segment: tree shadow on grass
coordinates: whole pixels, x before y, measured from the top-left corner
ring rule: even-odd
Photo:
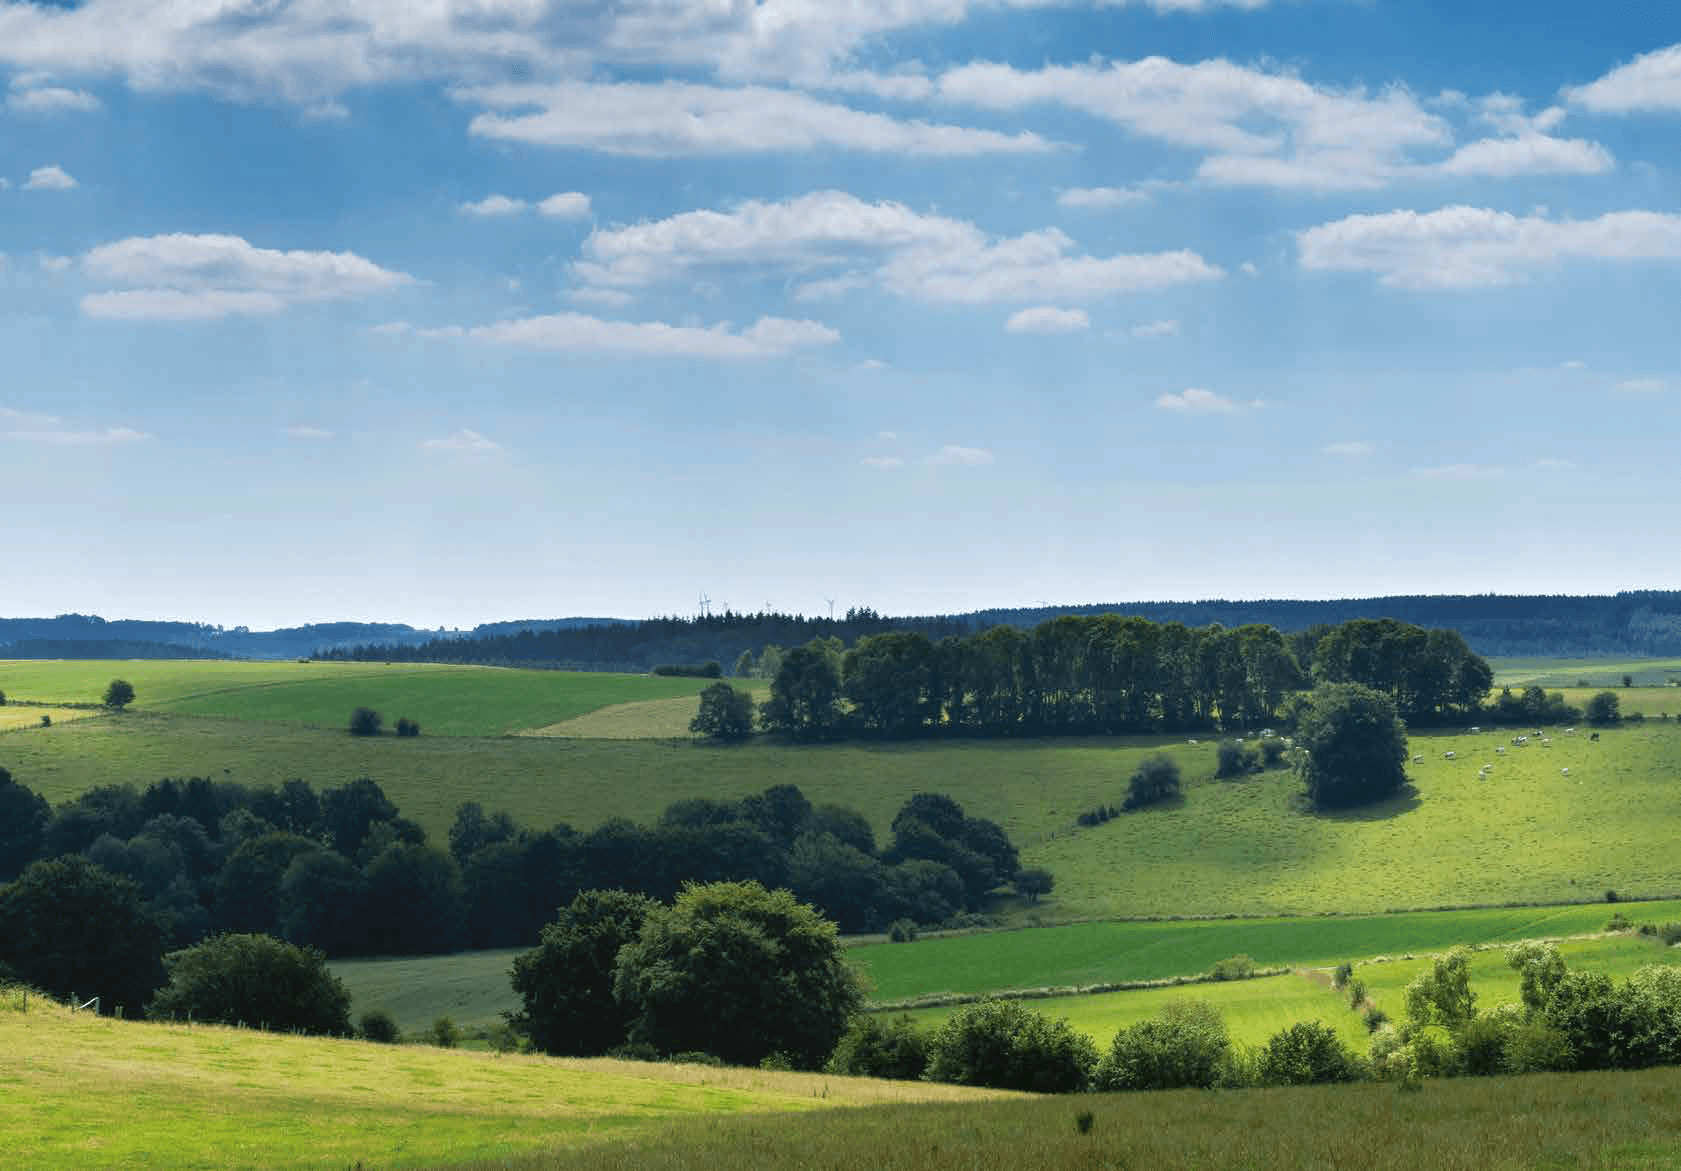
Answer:
[[[1357,806],[1321,808],[1313,804],[1304,793],[1297,795],[1294,802],[1298,812],[1326,820],[1348,822],[1370,822],[1390,820],[1415,810],[1422,804],[1421,797],[1415,785],[1408,783],[1390,796],[1379,801]]]

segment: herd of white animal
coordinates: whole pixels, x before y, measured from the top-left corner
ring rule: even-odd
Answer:
[[[1520,748],[1527,747],[1533,742],[1544,748],[1552,748],[1552,738],[1539,729],[1535,729],[1532,733],[1515,735],[1510,738],[1511,746]],[[1480,767],[1477,774],[1479,780],[1486,780],[1494,769],[1494,762],[1484,762]],[[1493,750],[1497,756],[1504,756],[1507,752],[1507,745],[1496,745]],[[1448,750],[1443,753],[1445,760],[1453,761],[1457,760],[1457,751]],[[1565,727],[1562,735],[1574,737],[1577,731],[1575,727]],[[1415,754],[1412,758],[1413,763],[1422,764],[1425,758],[1422,754]],[[1468,729],[1469,733],[1480,735],[1483,730],[1478,726],[1473,726]],[[1571,777],[1571,768],[1562,766],[1560,773],[1565,777]]]

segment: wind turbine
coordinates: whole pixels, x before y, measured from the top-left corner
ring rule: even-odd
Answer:
[[[712,601],[703,590],[699,596],[698,602],[702,619],[709,617],[709,607]]]

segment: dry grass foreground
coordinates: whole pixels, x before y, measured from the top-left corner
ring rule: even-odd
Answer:
[[[945,1086],[683,1065],[511,1056],[278,1035],[224,1027],[118,1021],[70,1011],[43,998],[0,989],[0,1163],[18,1168],[101,1167],[235,1168],[435,1166],[594,1143],[641,1132],[677,1117],[714,1113],[805,1111],[870,1104],[968,1100],[1007,1095]]]
[[[500,1171],[656,1171],[748,1167],[758,1171],[1036,1171],[1226,1169],[1373,1171],[1503,1171],[1521,1168],[1652,1168],[1681,1166],[1681,1068],[1625,1073],[1559,1074],[1428,1082],[1415,1094],[1388,1084],[1236,1091],[1192,1091],[1039,1098],[984,1103],[872,1108],[793,1117],[707,1117],[675,1120],[652,1137],[640,1133],[584,1150],[562,1150],[493,1164]],[[1082,1134],[1076,1119],[1089,1110],[1090,1130]]]

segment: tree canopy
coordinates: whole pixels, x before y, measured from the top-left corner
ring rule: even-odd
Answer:
[[[544,1053],[582,1056],[601,1055],[625,1042],[631,1011],[614,997],[615,966],[620,949],[637,938],[645,919],[660,905],[646,896],[614,890],[593,890],[579,893],[541,933],[539,946],[515,958],[510,980],[524,1007],[512,1021]]]
[[[313,1034],[348,1035],[352,1032],[349,1015],[350,997],[342,983],[327,969],[324,953],[259,934],[231,934],[216,936],[163,957],[169,979],[153,1000],[148,1013],[154,1017],[257,1026],[277,1031],[295,1030]]]
[[[1295,738],[1300,749],[1297,767],[1310,799],[1319,807],[1345,807],[1382,800],[1406,784],[1407,741],[1405,729],[1396,713],[1393,701],[1387,695],[1358,684],[1334,684],[1318,687],[1309,696],[1300,715]]]
[[[128,681],[114,678],[108,686],[103,697],[104,706],[120,711],[135,700],[135,689]]]

